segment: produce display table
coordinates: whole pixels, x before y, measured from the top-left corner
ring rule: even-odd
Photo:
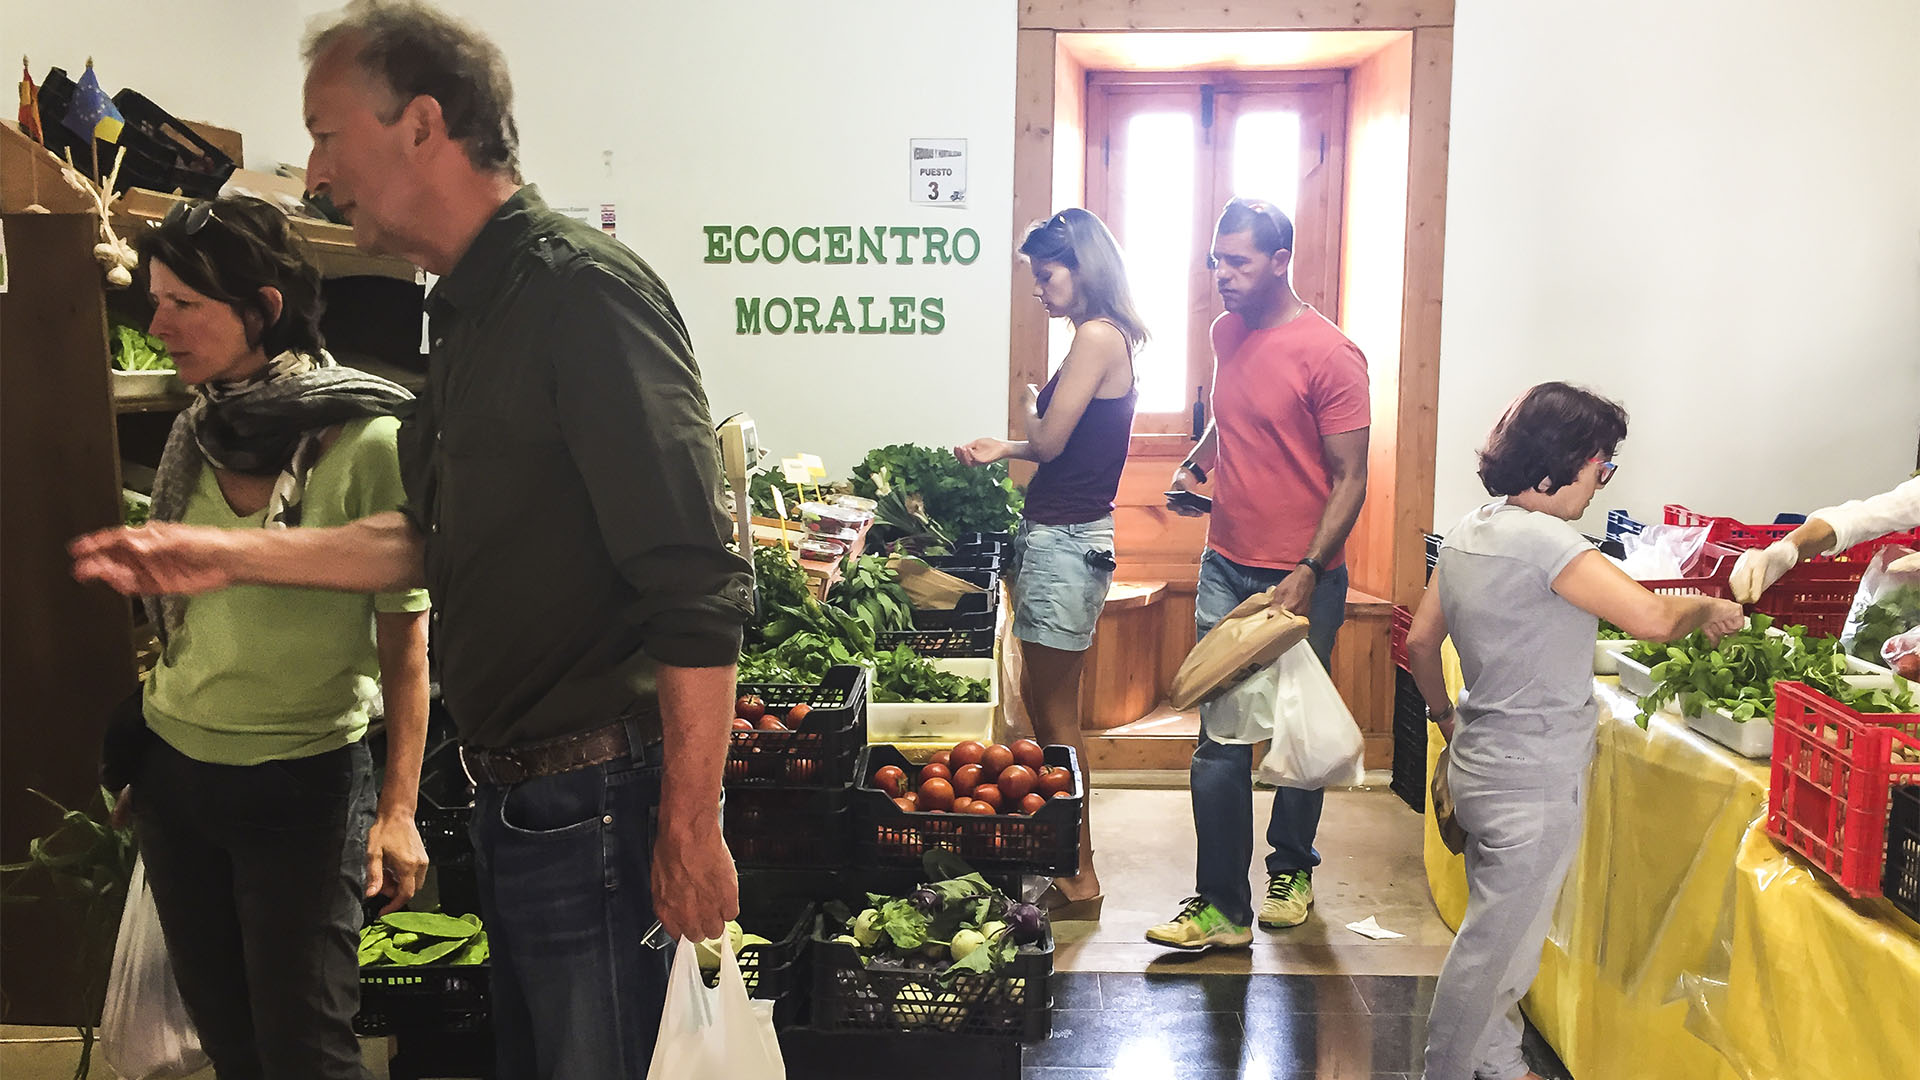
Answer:
[[[1919,1077],[1920,927],[1883,900],[1855,901],[1765,835],[1768,764],[1740,759],[1668,715],[1656,715],[1645,732],[1633,723],[1638,704],[1609,677],[1596,679],[1601,716],[1584,832],[1525,1010],[1576,1077],[1648,1080],[1728,1080]],[[1426,813],[1425,861],[1430,889],[1443,920],[1457,929],[1466,904],[1465,866],[1440,843],[1429,806]],[[1437,730],[1429,730],[1428,779],[1442,744]]]

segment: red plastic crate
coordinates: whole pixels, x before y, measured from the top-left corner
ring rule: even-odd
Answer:
[[[1798,526],[1794,524],[1745,524],[1731,518],[1700,514],[1678,504],[1669,504],[1664,508],[1665,524],[1696,527],[1707,526],[1709,544],[1721,544],[1736,549],[1765,547],[1786,536]],[[1866,563],[1880,548],[1897,545],[1920,548],[1920,529],[1890,534],[1855,546],[1835,555],[1818,557],[1807,562],[1841,561]]]
[[[1393,662],[1398,669],[1410,671],[1410,666],[1407,641],[1413,621],[1414,613],[1408,608],[1396,604],[1392,609],[1392,625],[1390,642]]]
[[[1853,897],[1881,896],[1890,792],[1895,785],[1920,782],[1920,761],[1897,760],[1897,751],[1920,756],[1920,715],[1862,714],[1804,685],[1786,680],[1776,684],[1773,751],[1767,820],[1768,835],[1822,869]]]
[[[1751,606],[1754,611],[1772,616],[1780,626],[1804,625],[1813,636],[1837,636],[1841,633],[1867,564],[1863,562],[1843,562],[1816,560],[1798,564]],[[1707,577],[1641,581],[1641,585],[1656,593],[1695,594],[1731,599],[1731,562],[1726,562]]]

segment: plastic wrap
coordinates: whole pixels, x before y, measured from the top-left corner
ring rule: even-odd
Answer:
[[[1829,1077],[1920,1077],[1920,1035],[1913,1025],[1920,997],[1920,927],[1883,901],[1855,902],[1765,837],[1767,763],[1741,761],[1662,714],[1643,732],[1633,724],[1633,701],[1608,679],[1599,681],[1600,736],[1582,842],[1557,909],[1526,1010],[1575,1076],[1643,1080],[1806,1080]],[[1463,861],[1442,847],[1428,812],[1425,856],[1430,887],[1443,920],[1457,928],[1467,900]],[[1429,731],[1429,770],[1440,746],[1437,731]]]

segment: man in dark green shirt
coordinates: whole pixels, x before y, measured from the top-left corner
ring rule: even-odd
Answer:
[[[248,582],[385,592],[424,583],[431,589],[442,689],[477,785],[474,832],[483,908],[493,949],[492,1014],[501,1077],[644,1077],[667,984],[665,954],[643,942],[655,918],[670,937],[715,938],[738,910],[737,879],[720,831],[719,809],[741,628],[752,607],[751,567],[728,549],[716,440],[684,325],[663,284],[632,251],[550,209],[520,180],[509,81],[498,48],[463,24],[416,3],[358,3],[307,42],[306,120],[314,145],[307,179],[348,217],[361,248],[404,257],[442,277],[429,298],[429,389],[400,438],[409,508],[333,529],[210,530],[181,527],[110,531],[75,541],[76,573],[130,592],[193,593]]]

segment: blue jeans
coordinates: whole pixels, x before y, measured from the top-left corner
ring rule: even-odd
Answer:
[[[491,1007],[499,1080],[643,1080],[649,1068],[668,981],[670,952],[641,944],[655,920],[651,895],[651,853],[660,795],[661,768],[657,745],[641,765],[627,758],[505,786],[477,785],[472,830],[481,905],[491,947]]]
[[[1191,764],[1190,786],[1197,841],[1196,892],[1237,923],[1248,926],[1254,918],[1247,871],[1253,857],[1252,806],[1252,746],[1215,743],[1202,728]],[[1323,791],[1277,787],[1266,838],[1273,850],[1266,860],[1269,874],[1311,869],[1321,861],[1313,846],[1324,800]],[[1207,549],[1202,558],[1196,596],[1196,636],[1203,637],[1240,602],[1284,580],[1291,571],[1243,566]],[[1344,566],[1332,569],[1316,584],[1310,602],[1308,643],[1324,666],[1328,666],[1338,630],[1344,619],[1349,574]]]

